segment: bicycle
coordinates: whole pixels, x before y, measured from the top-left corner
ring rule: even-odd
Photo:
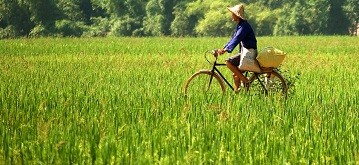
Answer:
[[[186,96],[190,93],[195,94],[206,93],[210,93],[214,94],[222,92],[224,94],[226,91],[226,84],[234,91],[233,87],[224,76],[216,66],[225,66],[226,64],[217,62],[218,56],[216,49],[211,51],[206,51],[205,56],[206,61],[213,65],[211,70],[206,69],[202,69],[195,73],[188,79],[186,81],[183,88],[183,91]],[[284,78],[279,72],[277,68],[266,68],[260,67],[261,71],[258,73],[246,70],[244,74],[249,81],[248,93],[250,91],[255,91],[259,93],[264,93],[266,96],[279,94],[285,97],[287,96],[288,87]],[[206,57],[210,54],[215,58],[213,63]],[[198,92],[192,91],[194,90],[201,90]]]

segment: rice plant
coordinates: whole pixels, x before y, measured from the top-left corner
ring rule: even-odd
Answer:
[[[200,97],[184,98],[181,91],[183,83],[191,74],[200,69],[209,67],[202,55],[207,50],[222,47],[228,38],[51,38],[0,40],[0,164],[288,164],[359,164],[359,130],[358,126],[359,92],[358,61],[359,41],[356,37],[326,36],[313,36],[311,37],[258,37],[259,47],[272,46],[287,52],[287,56],[281,67],[290,82],[290,76],[301,75],[294,82],[291,96],[285,100],[279,97],[269,97],[247,94],[235,94],[229,91],[225,94],[207,98]]]

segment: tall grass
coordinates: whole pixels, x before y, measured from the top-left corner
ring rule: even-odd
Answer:
[[[358,64],[359,40],[354,37],[327,37],[258,37],[259,47],[273,46],[286,51],[288,55],[281,68],[287,71],[286,76],[301,75],[293,87],[294,91],[286,101],[281,98],[244,94],[237,95],[229,91],[223,96],[208,98],[203,97],[199,94],[197,98],[185,99],[181,92],[183,83],[191,74],[200,69],[209,67],[202,56],[205,50],[222,47],[228,38],[74,38],[60,39],[56,38],[0,40],[0,164],[186,164],[285,164],[359,164],[358,118],[359,114]],[[231,74],[223,68],[226,76]]]

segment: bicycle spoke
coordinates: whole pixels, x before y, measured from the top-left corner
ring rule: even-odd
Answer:
[[[272,95],[285,95],[286,97],[287,88],[286,84],[284,80],[281,76],[281,75],[275,72],[273,72],[269,73],[257,74],[257,77],[253,78],[254,77],[250,78],[254,81],[251,85],[251,93],[259,94]],[[250,75],[253,76],[255,75]]]

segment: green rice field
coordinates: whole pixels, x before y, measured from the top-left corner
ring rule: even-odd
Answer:
[[[203,56],[205,51],[224,46],[229,38],[52,38],[0,40],[0,164],[359,164],[359,38],[339,36],[308,36],[304,37],[258,37],[258,48],[272,46],[284,51],[288,54],[280,68],[290,87],[288,99],[277,96],[266,96],[242,93],[236,94],[229,90],[223,95],[219,94],[209,98],[199,94],[189,98],[184,96],[182,92],[183,84],[192,74],[201,69],[211,69]],[[231,78],[230,72],[225,68],[221,68],[227,77]],[[220,57],[220,61],[224,61],[231,53]]]

